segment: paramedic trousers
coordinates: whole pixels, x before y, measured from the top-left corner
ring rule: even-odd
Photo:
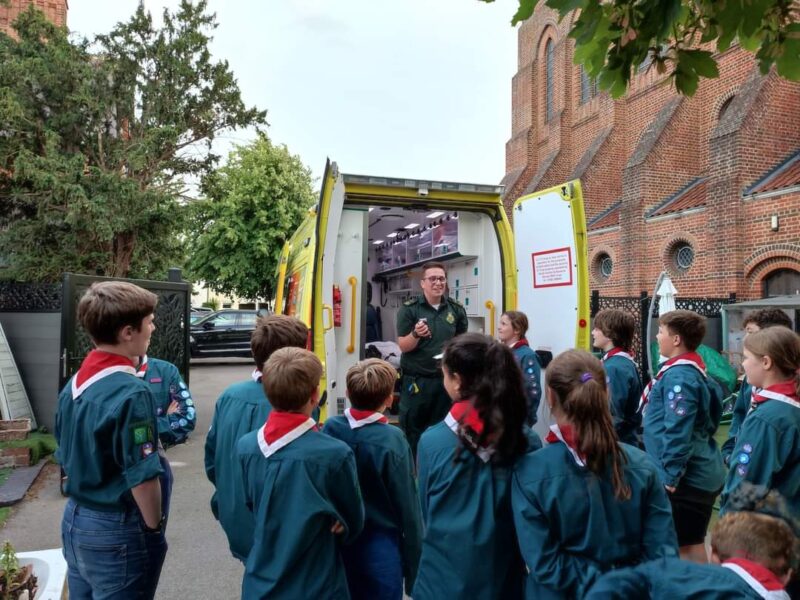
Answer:
[[[400,405],[399,409],[400,425],[405,434],[415,458],[418,442],[423,432],[429,427],[442,421],[448,413],[452,402],[444,387],[442,374],[435,376],[404,375],[401,384]]]
[[[150,599],[154,597],[167,549],[167,544],[163,532],[146,532],[143,528],[143,520],[137,508],[133,507],[123,510],[110,512],[94,510],[78,505],[71,498],[66,505],[62,521],[62,537],[63,551],[68,567],[67,575],[70,600],[117,600]]]

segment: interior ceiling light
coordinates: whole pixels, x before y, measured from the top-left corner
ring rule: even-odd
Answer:
[[[426,218],[430,219],[434,219],[444,214],[444,212],[442,211],[436,211],[427,215]]]
[[[392,233],[388,233],[387,236],[389,238],[395,238],[398,234],[398,232],[390,232]]]
[[[383,240],[377,240],[373,242],[373,245],[379,245],[383,243],[385,241]]]
[[[405,226],[404,225],[404,229],[408,230],[419,226],[419,224],[417,223],[411,223]]]

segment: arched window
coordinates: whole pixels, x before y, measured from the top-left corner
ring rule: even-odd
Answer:
[[[545,48],[545,63],[546,75],[545,79],[546,95],[545,99],[546,117],[546,121],[550,121],[553,116],[553,97],[554,75],[554,47],[552,38],[547,40]]]
[[[735,96],[731,96],[731,97],[724,101],[719,110],[718,119],[721,120],[727,111],[730,107],[733,101]]]
[[[591,79],[582,65],[579,67],[580,75],[580,104],[584,104],[596,96],[598,92],[597,82],[596,79]]]
[[[771,273],[764,278],[763,283],[763,296],[766,298],[784,295],[792,295],[800,293],[800,272],[792,269],[779,269]]]

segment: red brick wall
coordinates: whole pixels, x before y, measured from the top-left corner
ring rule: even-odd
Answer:
[[[800,149],[800,84],[788,82],[773,74],[761,77],[751,54],[736,47],[718,55],[720,78],[702,81],[695,97],[681,99],[654,69],[634,76],[626,96],[614,101],[604,92],[581,106],[579,68],[573,64],[574,42],[567,37],[572,19],[558,23],[556,12],[539,2],[532,17],[519,28],[519,70],[512,83],[512,134],[506,148],[507,173],[517,175],[505,192],[509,207],[529,185],[539,190],[578,176],[582,180],[588,220],[622,199],[619,228],[589,234],[590,268],[596,255],[607,252],[614,262],[614,272],[606,280],[592,270],[592,287],[607,295],[634,295],[652,288],[659,273],[669,269],[680,294],[724,297],[735,291],[740,298],[760,297],[762,279],[777,268],[800,268],[800,206],[797,193],[750,201],[743,200],[741,192]],[[705,208],[668,218],[645,219],[645,214],[697,177],[707,178]],[[544,41],[551,35],[555,44],[554,119],[545,120]],[[691,269],[681,273],[674,265],[670,250],[679,239],[693,244],[695,259]],[[541,165],[557,150],[557,157],[543,174]],[[770,217],[779,216],[779,231],[770,231]],[[719,109],[731,98],[723,117]]]
[[[60,26],[66,26],[68,4],[67,0],[10,0],[8,7],[0,5],[0,30],[10,34],[13,31],[11,25],[20,13],[26,10],[29,5],[33,5],[44,13],[51,21]]]

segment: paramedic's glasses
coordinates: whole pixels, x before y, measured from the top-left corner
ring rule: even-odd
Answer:
[[[430,276],[425,278],[428,282],[432,283],[445,283],[446,281],[446,277],[442,276]]]

